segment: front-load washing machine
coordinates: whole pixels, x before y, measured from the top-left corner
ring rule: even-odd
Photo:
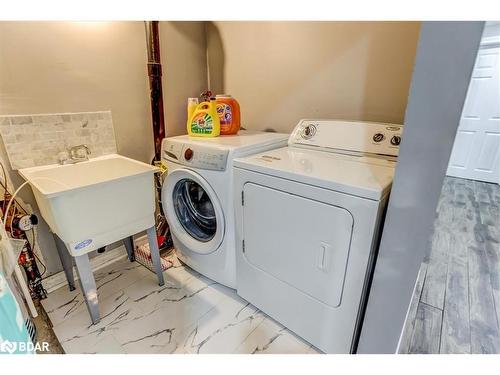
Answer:
[[[355,352],[378,243],[379,232],[395,169],[395,164],[401,138],[402,126],[390,124],[319,120],[301,120],[290,136],[288,146],[234,160],[234,193],[236,228],[237,292],[248,301],[324,352],[331,353],[344,353]]]
[[[178,258],[192,268],[213,280],[232,288],[236,288],[235,261],[235,239],[233,195],[233,159],[287,145],[288,134],[242,131],[236,135],[207,138],[200,138],[181,136],[165,138],[162,143],[162,160],[166,163],[168,171],[162,190],[162,205],[170,227]]]

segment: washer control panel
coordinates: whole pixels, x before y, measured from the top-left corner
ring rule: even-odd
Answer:
[[[162,159],[175,162],[183,165],[190,166],[194,168],[224,171],[226,168],[227,163],[228,151],[217,149],[203,145],[183,143],[170,140],[167,138],[163,140],[162,147]]]
[[[306,147],[328,151],[339,150],[353,152],[370,153],[384,155],[397,156],[399,151],[403,129],[402,125],[383,123],[350,121],[340,120],[301,120],[290,136],[288,144],[292,146]]]

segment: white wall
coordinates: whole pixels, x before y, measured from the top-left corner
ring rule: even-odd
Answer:
[[[112,110],[118,153],[149,163],[154,154],[150,110],[145,29],[143,22],[0,22],[0,115]],[[171,126],[173,130],[167,134],[182,132],[178,125],[185,122],[185,96],[198,94],[201,87],[206,86],[206,74],[204,26],[202,22],[171,23],[162,21],[160,33],[163,68],[164,100],[167,126]],[[40,245],[50,273],[61,269],[53,241],[46,225],[42,223],[40,227]],[[21,196],[26,201],[36,207],[36,203],[28,187]],[[8,171],[15,187],[21,183],[21,177]],[[7,160],[3,143],[0,147],[0,159]]]
[[[124,155],[146,162],[152,155],[152,131],[149,118],[148,85],[146,61],[146,45],[143,22],[0,22],[0,89],[1,99],[0,114],[19,114],[77,112],[105,110],[111,110],[113,114],[118,151]]]
[[[236,97],[241,104],[242,124],[251,129],[271,129],[290,133],[300,118],[335,118],[395,122],[401,123],[404,117],[420,25],[418,22],[215,22],[207,25],[207,41],[209,56],[211,88],[218,92],[224,91]]]
[[[196,96],[207,87],[206,46],[208,50],[210,83],[214,91],[231,93],[240,101],[243,126],[254,129],[272,129],[289,132],[301,117],[343,118],[397,122],[403,121],[420,23],[306,22],[160,22],[164,98],[167,135],[185,134],[186,97]],[[0,22],[0,115],[112,110],[118,153],[149,163],[154,151],[151,127],[145,31],[143,22]],[[61,269],[47,227],[41,223],[41,244],[51,273]],[[30,189],[23,191],[22,198],[36,206]],[[15,186],[22,182],[18,174],[9,172]],[[0,147],[0,159],[7,159],[2,143]]]
[[[163,68],[163,83],[165,110],[165,117],[167,136],[186,134],[186,120],[187,97],[196,97],[207,88],[206,50],[205,27],[204,22],[160,22],[160,29],[161,57]]]

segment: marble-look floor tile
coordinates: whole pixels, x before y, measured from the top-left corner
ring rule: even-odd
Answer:
[[[137,263],[131,263],[125,257],[95,272],[94,275],[98,292],[98,298],[100,302],[110,295],[115,293],[128,285],[133,284],[140,278],[144,278],[147,283],[158,283],[155,275]],[[66,285],[50,293],[47,299],[42,300],[42,305],[51,319],[51,323],[55,326],[83,311],[87,311],[84,299],[77,281],[75,291],[70,291]]]
[[[72,291],[70,291],[66,285],[49,294],[47,298],[41,301],[42,305],[50,318],[52,324],[57,325],[61,323],[65,320],[72,317],[78,313],[86,309],[84,299],[79,287]]]
[[[165,273],[165,283],[163,286],[159,286],[156,280],[154,280],[147,276],[130,285],[124,289],[125,293],[135,302],[140,304],[143,310],[147,311],[152,310],[159,305],[163,298],[170,297],[179,293],[182,289],[182,285],[174,282],[169,277],[168,279]]]
[[[142,308],[146,313],[169,305],[176,302],[180,302],[184,300],[189,300],[208,289],[210,285],[214,285],[215,282],[191,270],[184,267],[178,268],[170,268],[164,273],[165,285],[161,287],[153,280],[153,281],[146,277],[124,289],[125,291],[135,302],[140,302]]]
[[[94,273],[99,298],[105,298],[119,290],[123,289],[144,277],[148,277],[157,283],[157,277],[150,271],[138,263],[136,262],[130,262],[127,258],[123,258]]]
[[[64,343],[63,347],[66,353],[91,354],[124,354],[126,353],[123,347],[118,342],[110,332],[105,332],[97,336],[93,334],[79,337]]]
[[[321,353],[320,351],[291,332],[280,324],[267,316],[262,323],[257,327],[251,333],[234,352],[241,354],[249,353],[254,354],[304,354]]]
[[[117,329],[117,325],[125,321],[129,321],[138,315],[143,313],[138,306],[134,306],[129,297],[123,291],[119,291],[109,297],[99,301],[100,315],[100,322],[96,324],[92,324],[86,306],[85,309],[59,324],[54,326],[54,331],[64,349],[66,343],[80,338],[84,336],[94,335],[96,338],[106,331]]]
[[[186,284],[179,289],[156,289],[156,293],[150,294],[143,300],[134,301],[144,311],[143,315],[136,317],[129,326],[114,330],[113,334],[125,349],[129,353],[147,352],[154,353],[161,350],[165,352],[174,352],[182,343],[184,336],[180,336],[184,330],[195,322],[202,316],[214,308],[225,296],[216,289],[211,287],[214,283],[203,277],[185,277]],[[146,299],[156,299],[147,303]]]
[[[308,353],[312,348],[237,295],[236,291],[225,287],[182,265],[173,267],[164,272],[165,286],[159,286],[155,274],[136,263],[131,263],[126,259],[122,259],[96,272],[101,320],[97,325],[92,325],[79,288],[71,293],[66,286],[53,292],[43,303],[54,326],[54,330],[66,353],[160,353],[164,354],[254,352]]]
[[[259,324],[264,320],[265,316],[252,305],[235,294],[235,292],[220,285],[216,286],[227,296],[222,301],[206,314],[199,319],[194,326],[189,327],[184,334],[185,338],[182,344],[184,350],[190,353],[230,353],[234,351]]]

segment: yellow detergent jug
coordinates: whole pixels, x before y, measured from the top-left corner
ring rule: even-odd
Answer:
[[[187,129],[189,136],[204,137],[216,137],[220,135],[220,122],[216,107],[216,98],[210,98],[210,101],[205,101],[197,105],[195,109],[190,109],[188,103],[188,118]],[[190,111],[191,115],[189,116]]]

